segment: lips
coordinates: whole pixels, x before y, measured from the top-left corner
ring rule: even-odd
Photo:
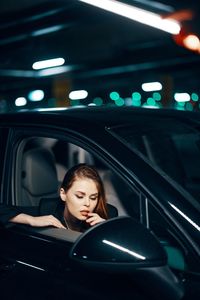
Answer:
[[[87,217],[89,212],[90,211],[84,210],[80,212],[82,216],[83,216]]]

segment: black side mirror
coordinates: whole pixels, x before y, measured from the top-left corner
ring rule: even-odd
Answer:
[[[167,257],[163,248],[155,237],[143,226],[132,218],[126,217],[119,217],[117,218],[111,219],[96,226],[90,229],[82,235],[80,237],[76,242],[73,247],[70,254],[71,259],[84,265],[101,269],[108,269],[114,271],[126,271],[140,268],[149,267],[162,266],[167,264]]]
[[[77,266],[86,268],[91,270],[122,274],[127,274],[143,288],[145,279],[145,289],[144,293],[149,293],[156,299],[181,299],[184,293],[182,284],[167,265],[167,256],[165,251],[158,239],[145,227],[130,217],[117,217],[104,222],[93,227],[80,236],[72,247],[70,254],[71,261]]]

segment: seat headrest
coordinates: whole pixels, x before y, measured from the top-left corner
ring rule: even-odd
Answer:
[[[27,190],[31,195],[36,196],[42,196],[57,192],[58,188],[58,184],[57,175],[54,158],[53,154],[47,149],[43,148],[35,148],[24,153],[22,167],[22,184],[25,190]]]

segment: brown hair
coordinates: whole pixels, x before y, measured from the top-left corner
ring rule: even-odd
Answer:
[[[62,183],[61,186],[64,190],[66,192],[70,189],[74,182],[77,178],[87,178],[91,179],[95,182],[98,192],[98,201],[94,211],[96,213],[102,218],[104,219],[108,219],[108,213],[105,194],[104,186],[100,176],[99,175],[97,171],[93,166],[85,164],[86,163],[82,163],[77,165],[76,165],[69,169],[67,173],[65,175]]]

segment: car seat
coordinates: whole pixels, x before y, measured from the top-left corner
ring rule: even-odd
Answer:
[[[25,206],[38,206],[40,199],[46,197],[53,197],[58,195],[58,184],[57,173],[55,165],[55,160],[53,154],[49,149],[42,147],[38,147],[27,151],[23,154],[22,163],[21,184],[22,182],[22,196],[20,200],[20,205]]]

